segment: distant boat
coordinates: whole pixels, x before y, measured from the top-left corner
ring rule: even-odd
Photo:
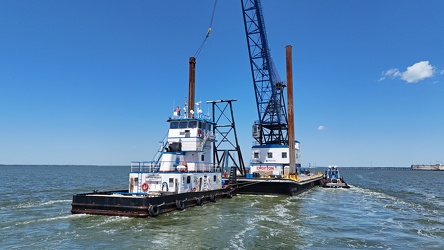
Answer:
[[[436,171],[444,171],[444,165],[442,164],[428,165],[422,164],[424,165],[411,165],[411,169],[414,170],[419,170]]]
[[[328,166],[327,170],[326,170],[323,178],[321,181],[321,187],[328,188],[350,188],[350,186],[344,181],[342,176],[341,176],[337,167],[338,166]]]

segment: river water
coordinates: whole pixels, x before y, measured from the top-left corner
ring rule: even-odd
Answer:
[[[40,249],[211,249],[422,249],[444,249],[444,171],[438,172],[399,170],[357,170],[339,169],[352,189],[329,189],[315,188],[296,197],[241,195],[196,207],[161,215],[154,218],[132,218],[86,215],[74,215],[70,214],[72,194],[95,190],[118,190],[127,188],[129,167],[71,166],[0,166],[0,249],[26,249],[30,247]]]

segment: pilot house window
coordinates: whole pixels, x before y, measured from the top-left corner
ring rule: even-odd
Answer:
[[[267,154],[267,158],[273,158],[273,153],[272,152],[268,152]]]

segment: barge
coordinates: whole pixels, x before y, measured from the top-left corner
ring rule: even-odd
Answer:
[[[252,147],[252,156],[248,173],[244,176],[236,176],[236,189],[239,194],[268,195],[282,195],[295,196],[316,186],[320,186],[323,176],[319,173],[313,173],[309,171],[301,169],[301,165],[299,161],[300,157],[300,149],[299,142],[295,141],[294,153],[295,157],[295,171],[290,171],[290,161],[288,157],[290,148],[285,145],[258,145]]]

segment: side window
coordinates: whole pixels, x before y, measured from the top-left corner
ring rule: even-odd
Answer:
[[[197,126],[197,122],[195,121],[190,121],[188,125],[189,128],[196,128]]]
[[[267,158],[273,158],[273,153],[272,152],[268,152],[267,154]]]
[[[213,181],[216,182],[217,178],[215,174],[213,177]]]
[[[179,124],[178,122],[171,122],[170,124],[170,128],[173,129],[174,129],[178,128]]]
[[[259,158],[259,153],[258,152],[254,152],[254,158]]]
[[[187,178],[186,183],[189,184],[191,183],[191,176],[187,176]]]
[[[204,155],[202,153],[201,157],[201,161],[204,161]]]
[[[282,152],[282,158],[287,158],[287,152]]]

